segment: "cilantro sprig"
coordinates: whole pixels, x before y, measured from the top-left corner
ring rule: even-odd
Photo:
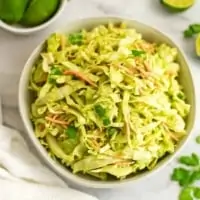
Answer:
[[[188,27],[184,32],[184,37],[187,37],[185,38],[190,37],[191,37],[196,34],[200,33],[200,24],[192,24],[188,26]]]
[[[171,176],[171,180],[178,182],[178,184],[182,187],[181,191],[179,195],[179,200],[189,200],[200,199],[200,187],[195,186],[195,182],[200,180],[200,158],[197,154],[193,153],[191,155],[183,156],[180,157],[179,160],[178,160],[181,166],[174,169],[172,174]]]

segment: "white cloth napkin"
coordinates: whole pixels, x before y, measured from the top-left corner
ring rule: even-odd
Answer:
[[[13,129],[0,125],[0,189],[0,200],[97,200],[96,198],[84,193],[76,191],[70,188],[60,179],[53,173],[43,166],[39,161],[29,150],[25,142],[21,136],[19,132]]]

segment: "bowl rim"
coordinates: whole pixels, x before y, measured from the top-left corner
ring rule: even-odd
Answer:
[[[25,89],[24,79],[27,72],[30,72],[31,68],[29,63],[30,63],[35,55],[38,55],[38,51],[39,51],[44,42],[44,41],[39,44],[30,55],[22,70],[20,79],[19,84],[18,96],[19,110],[20,114],[28,135],[36,150],[39,154],[39,158],[43,160],[49,168],[53,170],[56,174],[66,181],[70,181],[80,186],[92,188],[116,188],[124,186],[131,183],[135,183],[149,178],[158,172],[162,170],[179,154],[191,137],[196,117],[196,96],[194,84],[192,75],[189,66],[187,57],[178,44],[167,34],[159,30],[153,26],[147,24],[131,18],[118,15],[106,15],[108,16],[87,17],[79,19],[72,20],[63,27],[57,30],[65,30],[65,27],[72,25],[78,22],[90,20],[96,20],[94,19],[108,21],[112,19],[120,21],[125,21],[125,20],[138,23],[140,25],[152,30],[161,35],[170,41],[178,49],[186,64],[187,72],[189,77],[191,81],[191,85],[193,96],[192,102],[193,106],[193,111],[191,128],[187,133],[185,140],[181,143],[174,153],[169,156],[166,160],[157,167],[151,171],[147,171],[144,176],[140,176],[132,177],[128,179],[125,179],[121,181],[110,182],[102,181],[95,181],[83,178],[75,174],[64,168],[47,155],[46,150],[42,146],[39,141],[35,136],[33,129],[29,125],[30,120],[26,115],[25,117],[26,109],[24,105],[25,100],[24,99],[26,93],[24,89]]]
[[[31,27],[18,27],[8,24],[5,22],[1,20],[0,21],[0,28],[1,28],[7,31],[17,34],[27,34],[32,33],[45,29],[47,27],[57,19],[61,15],[65,8],[66,3],[68,3],[68,0],[61,0],[61,2],[58,9],[57,10],[54,14],[53,16],[43,23],[42,24]]]

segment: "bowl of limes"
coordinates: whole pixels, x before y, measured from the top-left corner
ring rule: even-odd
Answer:
[[[0,0],[0,27],[8,31],[12,32],[16,34],[28,34],[36,32],[41,30],[47,27],[57,19],[64,9],[65,8],[65,4],[68,0],[19,0],[21,1],[15,0]]]

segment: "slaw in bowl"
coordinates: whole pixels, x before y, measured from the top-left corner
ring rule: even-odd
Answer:
[[[101,182],[123,180],[153,170],[159,164],[162,159],[175,152],[183,140],[188,134],[188,126],[187,121],[192,109],[190,99],[185,92],[185,88],[178,79],[181,72],[182,64],[178,61],[179,49],[164,42],[149,41],[134,27],[127,26],[127,22],[111,22],[96,25],[89,29],[85,27],[67,34],[60,32],[54,33],[46,40],[31,67],[28,83],[31,95],[31,102],[30,117],[35,135],[53,160],[60,162],[63,166],[78,176],[88,177]]]

